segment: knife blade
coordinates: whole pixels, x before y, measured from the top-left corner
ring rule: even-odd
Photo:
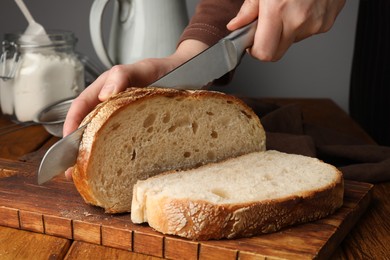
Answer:
[[[257,20],[233,32],[214,45],[194,57],[162,77],[150,85],[156,87],[165,87],[181,89],[199,89],[234,69],[238,64],[246,49],[253,44],[254,37],[257,24]],[[60,140],[47,150],[41,162],[38,172],[38,184],[43,184],[66,170],[75,164],[77,158],[79,146],[86,124],[66,137]]]
[[[210,47],[181,65],[153,83],[149,86],[174,88],[181,89],[199,89],[207,85],[214,80],[219,78],[231,71],[237,66],[245,51],[249,47],[253,44],[257,24],[257,20],[233,32],[221,40],[216,44]]]
[[[61,139],[48,149],[43,158],[40,164],[38,172],[38,184],[40,185],[60,174],[75,164],[78,154],[79,145],[84,131],[87,125],[83,125],[66,137]]]

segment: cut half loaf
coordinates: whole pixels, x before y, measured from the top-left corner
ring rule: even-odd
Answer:
[[[232,96],[217,92],[205,91],[191,91],[156,88],[131,88],[98,105],[84,120],[81,124],[88,124],[83,135],[76,164],[73,168],[73,179],[77,189],[87,203],[99,206],[112,213],[127,212],[131,210],[132,189],[137,180],[144,179],[169,170],[180,170],[192,168],[211,162],[215,162],[256,151],[265,150],[265,132],[256,114],[240,100]]]
[[[252,153],[220,162],[202,166],[196,169],[166,174],[162,174],[137,183],[134,188],[133,194],[131,218],[134,223],[148,222],[150,226],[160,232],[198,240],[244,237],[276,231],[286,226],[319,219],[332,213],[343,204],[343,183],[342,174],[333,166],[314,158],[272,151]]]

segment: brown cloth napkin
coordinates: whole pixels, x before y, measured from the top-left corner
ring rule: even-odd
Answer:
[[[277,150],[282,152],[300,154],[307,156],[316,157],[337,167],[342,171],[345,179],[374,183],[390,181],[390,147],[369,144],[360,139],[337,132],[334,130],[306,123],[302,116],[302,112],[298,105],[288,105],[279,107],[273,104],[264,103],[256,99],[239,97],[251,107],[260,118],[267,135],[266,145],[268,150]]]

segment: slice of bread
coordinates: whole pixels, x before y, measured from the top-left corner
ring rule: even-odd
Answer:
[[[288,154],[274,151],[252,153],[220,162],[202,166],[196,169],[166,174],[162,174],[137,183],[134,187],[133,194],[131,218],[134,223],[148,222],[151,227],[162,233],[176,235],[195,240],[202,240],[228,238],[245,237],[276,231],[286,226],[319,219],[332,213],[343,204],[343,195],[344,191],[342,174],[336,168],[317,159],[300,155]]]
[[[242,101],[232,96],[217,92],[207,91],[191,91],[156,88],[131,88],[98,105],[84,120],[82,124],[88,123],[81,142],[77,162],[73,169],[73,179],[77,189],[86,202],[95,205],[102,207],[108,212],[112,213],[127,212],[131,210],[132,189],[137,180],[147,178],[166,171],[180,169],[190,169],[211,162],[216,162],[252,152],[265,150],[265,132],[256,114]]]

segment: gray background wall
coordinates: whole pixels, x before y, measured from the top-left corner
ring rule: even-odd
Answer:
[[[346,111],[348,110],[349,78],[350,74],[358,6],[359,1],[353,0],[347,0],[346,5],[339,16],[333,28],[329,32],[312,37],[293,45],[281,61],[270,63],[260,62],[246,55],[235,74],[233,81],[225,88],[226,92],[259,97],[318,97],[331,98]],[[91,43],[89,32],[88,18],[92,0],[24,0],[35,19],[47,29],[57,29],[73,31],[78,39],[77,49],[97,62],[98,60]],[[27,22],[13,0],[0,0],[0,34],[11,32],[23,31],[27,27]],[[193,14],[198,0],[186,0],[189,16]],[[108,33],[110,16],[106,13],[104,30]]]

